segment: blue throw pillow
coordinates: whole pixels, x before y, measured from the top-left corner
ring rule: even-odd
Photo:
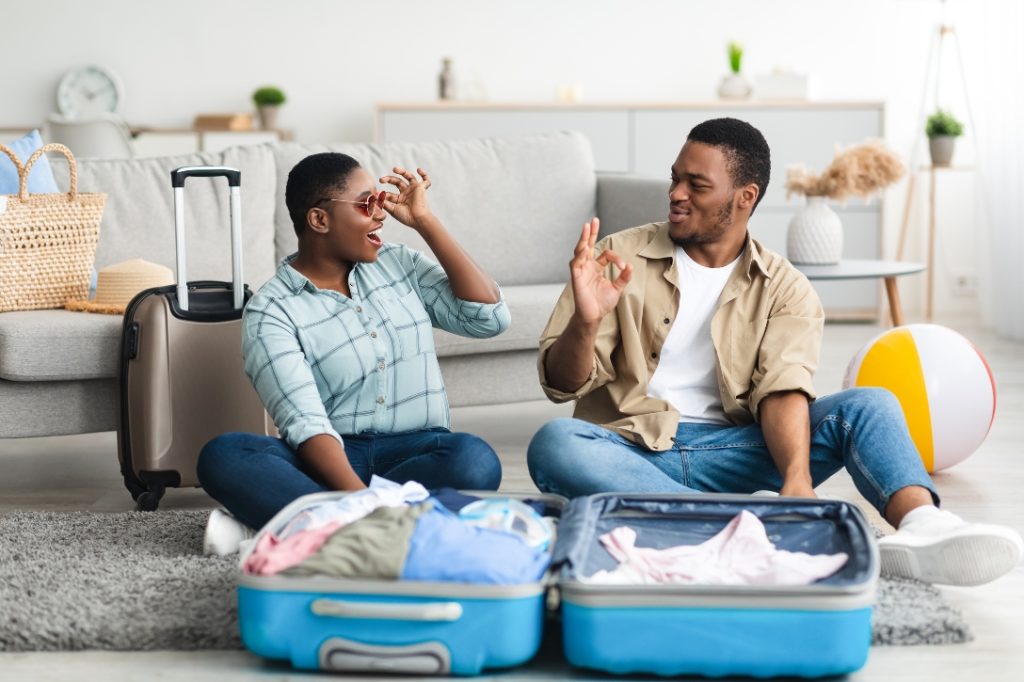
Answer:
[[[32,167],[28,180],[28,192],[33,193],[57,193],[58,189],[47,158],[44,154]],[[19,190],[19,180],[16,168],[7,155],[0,151],[0,195],[9,194],[17,194]],[[41,147],[43,143],[38,130],[34,130],[24,136],[6,144],[19,158],[24,165],[33,153]]]

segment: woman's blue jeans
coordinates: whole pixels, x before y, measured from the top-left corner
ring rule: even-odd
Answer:
[[[260,528],[285,506],[300,496],[327,490],[326,486],[307,468],[297,454],[281,439],[248,433],[229,433],[217,437],[205,445],[200,455],[197,470],[200,483],[207,493],[221,504],[238,520],[253,528]],[[429,489],[447,487],[468,490],[497,490],[501,480],[501,464],[493,448],[477,436],[438,428],[412,432],[389,434],[343,435],[345,452],[356,473],[365,484],[375,474],[399,483],[417,481]]]
[[[528,451],[528,466],[534,482],[543,491],[572,497],[603,492],[727,492],[748,494],[758,490],[780,490],[783,481],[768,450],[759,424],[732,426],[680,422],[672,449],[662,452],[648,450],[607,429],[581,420],[566,418],[546,423],[531,441]],[[850,474],[859,492],[882,514],[893,493],[907,486],[920,486],[930,490],[936,505],[940,499],[916,451],[897,398],[886,389],[856,388],[829,395],[810,404],[811,444],[810,463],[813,486],[817,486],[844,467]]]

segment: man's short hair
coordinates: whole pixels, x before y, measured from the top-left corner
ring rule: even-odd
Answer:
[[[752,208],[751,214],[763,198],[769,183],[771,166],[770,149],[762,133],[747,122],[732,118],[719,118],[706,121],[697,125],[690,131],[687,140],[709,145],[718,148],[725,156],[728,170],[735,188],[753,183],[759,187],[759,195]]]
[[[296,235],[301,235],[306,228],[308,211],[334,192],[341,192],[346,189],[348,177],[360,165],[355,159],[345,154],[325,152],[311,155],[306,157],[293,167],[288,176],[286,186],[286,204]]]

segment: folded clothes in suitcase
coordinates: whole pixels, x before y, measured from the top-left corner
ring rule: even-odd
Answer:
[[[762,677],[789,675],[809,677],[844,674],[860,669],[866,661],[871,638],[871,618],[879,567],[874,535],[863,514],[851,503],[833,500],[714,495],[658,495],[606,494],[574,499],[562,515],[553,562],[561,567],[557,578],[561,593],[563,638],[566,657],[574,665],[615,673],[694,674],[710,676],[743,675]],[[716,535],[744,510],[761,520],[770,541],[780,550],[817,555],[846,553],[848,559],[836,573],[805,586],[758,585],[602,584],[589,580],[596,572],[614,570],[618,565],[598,538],[622,526],[636,531],[636,546],[662,549],[684,545],[699,545]]]
[[[252,652],[270,659],[289,660],[296,668],[338,671],[362,671],[470,675],[478,674],[485,668],[511,667],[527,662],[538,651],[543,625],[547,575],[523,584],[481,584],[433,581],[357,579],[330,576],[258,575],[244,569],[261,539],[268,534],[281,535],[301,512],[321,503],[333,503],[347,494],[331,492],[303,496],[283,509],[261,530],[254,543],[241,554],[238,594],[239,619],[242,641]],[[553,495],[505,495],[477,493],[485,498],[510,497],[539,501],[544,516],[557,517],[567,500]]]

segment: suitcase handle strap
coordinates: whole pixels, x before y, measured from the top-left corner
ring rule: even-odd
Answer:
[[[461,618],[463,611],[461,604],[456,602],[406,603],[395,602],[381,603],[320,598],[313,601],[310,608],[313,614],[322,616],[363,619],[376,619],[425,622],[454,622]]]
[[[242,281],[242,245],[241,222],[240,183],[241,172],[237,169],[224,166],[187,166],[172,170],[171,175],[174,197],[174,217],[176,252],[176,289],[179,307],[184,311],[188,311],[189,307],[184,221],[185,208],[184,189],[185,180],[190,177],[226,177],[229,183],[230,203],[233,305],[237,309],[242,309],[244,302],[244,285]]]

